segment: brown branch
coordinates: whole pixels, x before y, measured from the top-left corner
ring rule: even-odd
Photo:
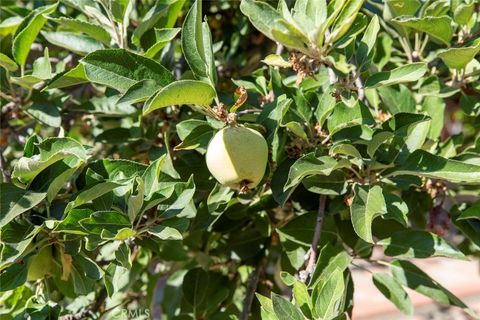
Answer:
[[[247,292],[243,303],[243,307],[242,312],[239,319],[242,320],[247,320],[249,316],[254,295],[256,291],[259,280],[262,267],[263,263],[263,259],[262,258],[255,268],[250,277],[249,284],[248,282]]]
[[[323,224],[326,202],[326,196],[322,195],[319,198],[319,205],[314,233],[311,245],[305,257],[307,263],[304,271],[300,271],[299,275],[301,282],[306,282],[309,278],[312,273],[313,273],[314,267],[316,263],[318,246],[320,241],[322,224]]]

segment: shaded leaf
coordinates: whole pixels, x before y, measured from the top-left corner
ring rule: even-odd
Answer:
[[[388,299],[400,310],[404,313],[409,316],[413,315],[413,306],[411,301],[407,293],[403,288],[401,284],[394,278],[387,273],[382,272],[380,273],[375,273],[373,276],[373,282],[379,291]]]
[[[378,216],[386,212],[386,203],[380,186],[374,186],[369,189],[363,186],[355,185],[354,190],[354,197],[350,209],[353,227],[358,236],[369,243],[373,243],[372,232],[372,221]]]
[[[450,245],[442,238],[432,233],[423,231],[409,230],[394,233],[391,237],[379,241],[378,244],[384,246],[385,254],[389,256],[412,258],[425,258],[433,256],[441,256],[460,259],[466,259],[463,253],[454,248]]]

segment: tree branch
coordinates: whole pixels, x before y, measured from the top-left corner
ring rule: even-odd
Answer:
[[[303,282],[307,281],[312,273],[313,273],[314,267],[316,263],[317,257],[317,251],[318,245],[320,241],[321,235],[321,230],[324,217],[326,202],[326,196],[322,194],[319,198],[319,205],[314,233],[312,240],[311,245],[305,257],[306,262],[307,261],[305,269],[299,273],[300,280]]]
[[[249,284],[248,282],[247,292],[243,303],[243,307],[242,312],[239,319],[242,320],[247,320],[249,316],[254,295],[256,291],[262,267],[263,262],[262,258],[255,268],[250,277]]]
[[[7,165],[5,159],[3,155],[3,148],[0,148],[0,169],[2,173],[4,182],[9,183],[11,182],[11,175],[8,169],[7,170]]]

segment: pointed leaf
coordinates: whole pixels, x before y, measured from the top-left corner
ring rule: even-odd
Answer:
[[[394,278],[387,273],[382,272],[380,273],[375,273],[373,276],[373,282],[379,291],[388,299],[400,310],[407,315],[412,316],[413,314],[413,306],[411,301],[407,293],[403,288],[401,284]]]
[[[416,17],[408,16],[401,16],[393,19],[394,22],[402,26],[414,29],[414,30],[427,33],[430,36],[440,41],[449,46],[453,35],[453,30],[451,25],[452,21],[450,17],[446,16],[435,17],[429,16],[420,18]]]
[[[216,93],[213,87],[205,82],[193,80],[180,80],[170,84],[161,89],[146,102],[143,109],[143,115],[147,114],[157,109],[173,105],[179,105],[190,104],[209,107],[216,95]]]
[[[382,240],[377,243],[384,246],[385,254],[389,256],[411,258],[425,258],[435,256],[441,256],[460,259],[466,259],[464,254],[450,245],[442,238],[432,233],[414,230],[395,232],[391,237]]]
[[[364,186],[355,185],[353,202],[350,209],[353,227],[358,236],[369,243],[373,243],[372,232],[372,221],[378,216],[386,212],[386,203],[382,192],[382,188],[378,185],[368,189]]]
[[[84,66],[86,76],[90,81],[111,87],[121,92],[125,92],[133,85],[139,81],[148,79],[153,80],[161,87],[165,86],[172,82],[174,78],[170,71],[157,62],[148,58],[135,54],[123,49],[108,49],[104,50],[98,50],[91,53],[80,61]]]
[[[427,71],[427,67],[426,63],[420,62],[417,63],[413,63],[398,67],[390,71],[377,73],[371,76],[366,80],[365,85],[366,88],[374,88],[382,86],[387,86],[400,83],[416,81],[420,79]]]

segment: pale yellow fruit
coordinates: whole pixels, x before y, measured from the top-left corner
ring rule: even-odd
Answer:
[[[247,187],[250,189],[255,188],[261,181],[265,173],[268,157],[268,147],[265,139],[259,132],[245,127],[227,127],[218,132],[211,141],[207,149],[206,158],[207,167],[216,180],[222,184],[231,188],[240,189]]]
[[[30,259],[28,269],[27,281],[35,281],[39,279],[43,279],[46,275],[51,273],[53,267],[53,263],[52,248],[49,246],[43,248],[34,256]]]

